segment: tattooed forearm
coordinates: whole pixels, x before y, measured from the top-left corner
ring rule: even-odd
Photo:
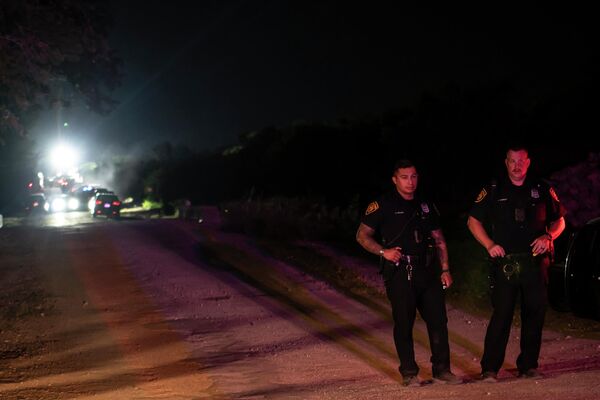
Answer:
[[[373,254],[379,255],[379,253],[383,248],[373,237],[375,231],[371,228],[361,223],[357,231],[356,236],[357,241],[364,249]]]
[[[448,256],[448,252],[446,242],[443,234],[441,230],[432,231],[432,237],[434,238],[440,265],[442,269],[447,269],[449,265]]]

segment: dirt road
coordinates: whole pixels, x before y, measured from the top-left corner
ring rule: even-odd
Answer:
[[[380,299],[349,295],[260,251],[249,238],[219,231],[217,217],[208,210],[204,223],[174,220],[129,220],[65,227],[0,229],[1,254],[0,399],[457,399],[565,399],[600,399],[600,342],[545,331],[540,368],[547,377],[536,381],[516,379],[514,361],[518,350],[518,329],[513,329],[500,384],[476,383],[486,321],[449,306],[453,371],[467,382],[459,387],[429,384],[419,388],[402,388],[392,339],[388,304]],[[344,256],[321,244],[310,244],[314,250],[359,273],[366,285],[382,290],[374,267]],[[421,379],[431,379],[426,332],[420,321],[415,331]]]

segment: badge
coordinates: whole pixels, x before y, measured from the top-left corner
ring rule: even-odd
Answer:
[[[549,192],[551,196],[556,202],[560,202],[560,201],[556,193],[553,188],[550,188]]]
[[[428,203],[421,203],[421,208],[423,212],[427,214],[428,213],[430,212],[429,208],[427,204]]]
[[[486,189],[484,188],[483,188],[476,198],[475,203],[479,203],[480,202],[486,197],[487,193]]]
[[[532,188],[531,191],[531,197],[535,199],[539,199],[539,193],[537,188]]]
[[[378,210],[379,208],[379,206],[377,202],[375,201],[376,202],[371,202],[368,206],[366,210],[365,215],[368,215]]]

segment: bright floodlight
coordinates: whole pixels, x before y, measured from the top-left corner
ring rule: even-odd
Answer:
[[[78,156],[75,150],[67,145],[62,144],[53,149],[51,156],[51,160],[54,166],[58,170],[59,174],[74,168],[78,160]]]

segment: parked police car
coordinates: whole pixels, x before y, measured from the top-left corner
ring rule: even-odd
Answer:
[[[565,297],[568,304],[573,312],[578,315],[600,319],[600,217],[591,220],[572,236],[565,261],[565,273],[564,277]]]
[[[552,307],[559,311],[572,311],[575,315],[600,320],[600,217],[591,220],[578,230],[565,237],[560,243],[557,253],[556,262],[550,267],[549,282],[549,300]]]

